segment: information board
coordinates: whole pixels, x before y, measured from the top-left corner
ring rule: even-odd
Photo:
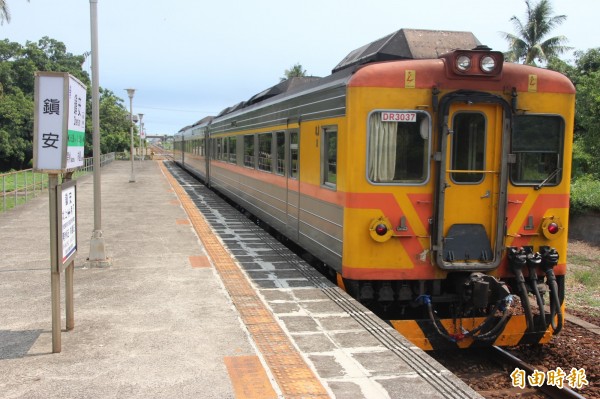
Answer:
[[[37,171],[52,173],[60,173],[84,165],[85,120],[86,112],[86,86],[68,73],[50,72],[36,72],[35,76],[34,149],[34,163],[33,168]]]
[[[76,210],[76,187],[74,185],[62,189],[60,201],[61,201],[62,239],[62,264],[64,265],[69,257],[76,252],[77,248]]]

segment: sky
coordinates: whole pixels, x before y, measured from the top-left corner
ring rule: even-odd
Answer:
[[[473,32],[480,42],[496,50],[505,51],[509,48],[500,32],[514,33],[511,17],[516,16],[524,22],[526,9],[525,0],[502,0],[500,8],[492,8],[494,2],[487,0],[420,0],[416,1],[394,0],[304,0],[291,2],[286,0],[172,0],[161,2],[134,0],[98,0],[99,79],[101,87],[108,89],[124,100],[125,107],[129,110],[129,100],[125,88],[135,88],[133,114],[142,113],[146,134],[172,134],[206,116],[218,114],[222,109],[248,99],[255,94],[278,83],[286,70],[299,62],[310,76],[326,76],[351,51],[402,28],[465,31]],[[28,41],[36,42],[45,36],[63,42],[70,53],[79,55],[91,50],[90,3],[85,0],[7,0],[12,20],[0,26],[0,38],[24,45]],[[584,51],[600,46],[600,42],[594,28],[600,14],[600,0],[552,0],[555,15],[567,15],[567,20],[553,31],[553,35],[565,35],[569,40],[568,46]],[[91,74],[91,62],[86,62],[83,67]],[[568,60],[574,57],[570,54],[562,58]]]

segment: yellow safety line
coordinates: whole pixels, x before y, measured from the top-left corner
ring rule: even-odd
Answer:
[[[173,188],[221,278],[232,300],[269,368],[285,398],[329,398],[328,392],[291,342],[274,317],[261,300],[245,275],[216,237],[208,223],[184,190],[160,161],[160,166],[165,176]]]

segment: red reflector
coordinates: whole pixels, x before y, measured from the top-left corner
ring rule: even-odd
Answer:
[[[550,223],[547,228],[548,232],[552,234],[555,234],[559,232],[559,228],[558,224],[553,222],[554,223]]]
[[[388,229],[386,225],[384,224],[379,224],[375,227],[375,231],[379,236],[383,236],[387,233]]]

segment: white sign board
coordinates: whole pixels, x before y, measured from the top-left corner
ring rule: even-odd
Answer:
[[[71,169],[84,165],[85,124],[86,112],[86,87],[79,81],[71,76],[69,76],[69,85],[68,102],[69,106],[68,121],[67,161],[66,168]]]
[[[37,126],[34,127],[34,151],[36,151],[34,158],[34,168],[42,170],[62,170],[63,166],[62,157],[63,140],[64,136],[63,129],[65,112],[64,95],[64,76],[36,76],[36,103],[35,116],[34,120],[37,120]]]
[[[81,82],[67,73],[45,72],[36,72],[35,77],[34,143],[34,170],[58,173],[84,165],[84,159],[86,88]]]
[[[74,185],[63,189],[59,199],[61,202],[61,216],[62,224],[61,222],[62,242],[62,263],[64,264],[67,260],[77,249],[76,209],[76,190]]]

